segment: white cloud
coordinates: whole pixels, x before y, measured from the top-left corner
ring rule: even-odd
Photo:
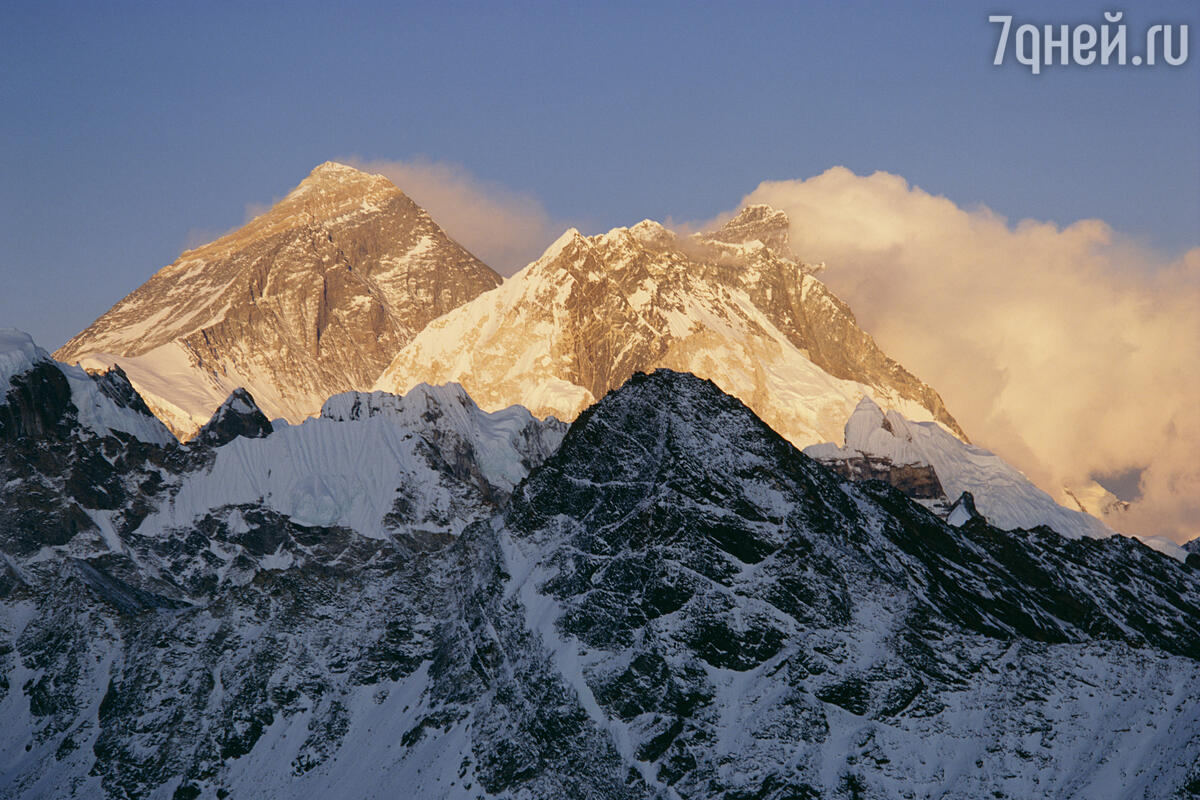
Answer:
[[[939,390],[972,439],[1000,453],[1055,496],[1063,484],[1082,484],[1091,476],[1144,467],[1141,498],[1119,526],[1127,532],[1166,535],[1180,542],[1200,534],[1200,246],[1175,261],[1118,234],[1100,220],[1084,220],[1064,228],[1027,219],[1013,225],[987,208],[965,209],[883,172],[860,177],[841,167],[810,179],[762,183],[744,202],[769,203],[790,215],[793,248],[803,259],[829,263],[823,279],[848,302],[887,352]]]
[[[508,276],[538,257],[567,226],[551,219],[539,201],[534,198],[476,178],[459,165],[423,160],[401,161],[383,160],[367,161],[351,158],[344,162],[362,170],[386,176],[433,217],[451,237],[502,275]]]

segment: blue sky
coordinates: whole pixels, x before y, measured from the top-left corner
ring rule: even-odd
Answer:
[[[0,33],[0,324],[27,328],[46,347],[56,347],[177,255],[196,231],[220,231],[242,223],[248,204],[271,202],[327,158],[425,159],[459,165],[479,179],[537,199],[551,216],[595,230],[651,218],[702,219],[730,208],[765,179],[807,178],[839,164],[861,174],[884,169],[968,208],[982,203],[1013,220],[1029,217],[1065,224],[1092,216],[1171,254],[1200,242],[1200,52],[1184,68],[1058,68],[1034,77],[1019,65],[991,66],[997,31],[987,14],[1012,12],[1019,21],[1098,24],[1109,5],[1092,3],[754,3],[454,4],[360,3],[345,11],[316,4],[6,3]],[[1125,14],[1132,32],[1157,22],[1191,22],[1196,47],[1200,6],[1190,1],[1144,3]]]

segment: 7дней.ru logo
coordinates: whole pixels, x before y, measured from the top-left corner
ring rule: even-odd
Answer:
[[[993,63],[1003,65],[1011,35],[1013,53],[1016,61],[1030,67],[1032,74],[1039,75],[1043,66],[1074,64],[1084,66],[1095,64],[1121,66],[1154,66],[1161,61],[1170,66],[1181,66],[1188,60],[1189,25],[1152,24],[1146,31],[1144,56],[1139,53],[1127,57],[1128,29],[1121,22],[1123,11],[1104,13],[1105,23],[1098,27],[1090,24],[1047,24],[1043,26],[1022,23],[1013,30],[1011,15],[988,16],[988,22],[1002,25]]]

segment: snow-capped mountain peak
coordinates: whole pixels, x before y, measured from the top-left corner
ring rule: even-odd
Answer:
[[[297,422],[316,412],[330,394],[370,386],[400,347],[431,320],[501,282],[497,274],[458,245],[418,206],[386,178],[332,162],[321,165],[270,210],[209,244],[184,253],[56,352],[58,359],[100,369],[119,361],[150,407],[185,439],[196,431],[236,387],[248,388],[268,415]]]
[[[223,445],[240,436],[248,438],[260,438],[270,434],[273,429],[271,423],[259,408],[253,397],[242,387],[233,391],[227,399],[214,413],[211,419],[198,432],[190,443],[215,447]]]
[[[49,359],[49,354],[35,344],[33,338],[23,331],[13,328],[0,328],[0,395],[6,394],[11,386],[11,379],[15,376],[23,373],[34,367],[37,363]]]
[[[869,335],[859,329],[850,310],[787,251],[786,215],[762,205],[748,209],[714,234],[682,238],[649,220],[590,237],[570,228],[535,261],[503,284],[433,322],[400,351],[374,386],[378,389],[402,394],[419,383],[460,382],[483,408],[496,409],[519,403],[537,414],[568,419],[637,372],[663,366],[707,377],[742,399],[799,446],[835,437],[864,393],[915,418],[940,420],[961,436],[961,432],[935,392],[882,353]]]
[[[790,221],[786,213],[764,204],[754,204],[744,208],[720,228],[704,236],[710,241],[736,244],[758,241],[779,258],[794,259],[790,244]]]

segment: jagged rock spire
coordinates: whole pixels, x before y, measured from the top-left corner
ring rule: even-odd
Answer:
[[[269,435],[272,429],[271,423],[259,408],[253,397],[242,387],[233,391],[227,399],[214,413],[209,422],[205,424],[191,441],[195,444],[211,446],[221,446],[240,436],[247,438],[259,438]]]

